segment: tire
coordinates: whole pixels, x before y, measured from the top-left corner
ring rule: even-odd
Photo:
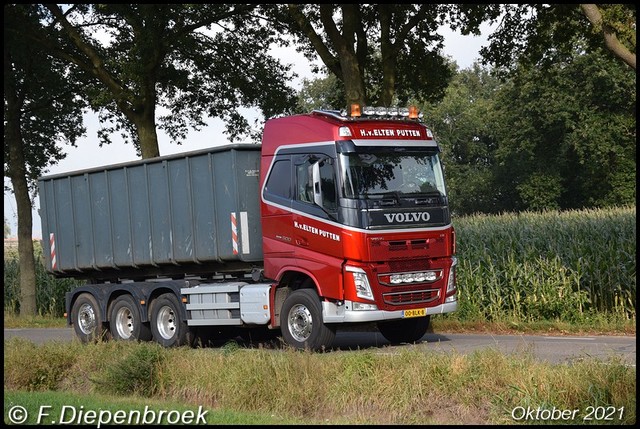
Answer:
[[[176,296],[171,293],[166,293],[161,295],[152,301],[150,310],[151,316],[151,329],[153,340],[165,347],[177,347],[185,345],[192,346],[193,336],[186,322],[181,315],[181,305]]]
[[[85,292],[78,296],[73,305],[71,312],[71,319],[74,329],[76,335],[82,343],[96,342],[100,340],[107,340],[109,337],[109,331],[105,326],[98,303],[94,296]]]
[[[377,326],[381,334],[392,344],[407,343],[413,343],[420,340],[427,332],[430,324],[430,314],[424,317],[404,319],[382,322],[378,322]]]
[[[141,322],[140,309],[131,295],[121,295],[115,299],[111,307],[110,318],[110,328],[113,338],[117,340],[136,341],[149,341],[152,337],[151,331],[149,325]]]
[[[285,342],[296,349],[303,350],[321,351],[326,348],[329,348],[335,337],[335,329],[323,323],[321,302],[315,290],[313,289],[300,289],[291,293],[286,299],[281,310],[280,320],[282,336]]]

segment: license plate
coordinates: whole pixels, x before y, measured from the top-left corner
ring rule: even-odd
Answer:
[[[427,310],[424,308],[419,309],[403,310],[403,316],[404,318],[417,317],[421,317],[426,316],[426,311]]]

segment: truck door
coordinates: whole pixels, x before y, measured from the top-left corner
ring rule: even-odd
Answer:
[[[315,274],[320,284],[327,285],[339,285],[339,279],[337,275],[340,271],[343,254],[343,249],[341,241],[341,228],[337,222],[338,210],[338,204],[335,168],[335,160],[323,154],[307,154],[294,157],[295,194],[292,202],[293,222],[293,239],[296,262]]]
[[[292,169],[290,156],[280,156],[273,163],[266,179],[263,191],[263,198],[267,204],[263,204],[263,221],[262,225],[263,237],[263,248],[266,277],[275,278],[281,267],[286,266],[293,260],[294,254],[291,204],[293,196],[293,186]]]

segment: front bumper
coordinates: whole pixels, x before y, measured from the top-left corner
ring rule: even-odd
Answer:
[[[346,301],[341,305],[332,302],[322,301],[323,313],[323,321],[326,323],[348,323],[371,322],[401,319],[403,318],[403,310],[392,311],[376,310],[353,310],[353,306],[351,301]],[[452,302],[448,302],[434,307],[426,307],[426,315],[449,313],[456,311],[458,307],[458,300]]]

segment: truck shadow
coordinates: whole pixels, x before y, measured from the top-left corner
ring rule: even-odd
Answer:
[[[291,347],[284,342],[279,331],[269,332],[269,337],[264,337],[262,333],[247,333],[239,334],[233,331],[219,331],[212,335],[198,335],[194,343],[194,347],[211,348],[222,348],[235,347],[251,349],[264,349],[283,350]],[[348,351],[385,348],[390,346],[407,345],[409,343],[393,344],[387,340],[377,331],[364,332],[360,331],[338,330],[332,345],[323,351],[327,352]],[[450,338],[445,335],[433,333],[428,333],[414,344],[435,343],[450,342]]]

